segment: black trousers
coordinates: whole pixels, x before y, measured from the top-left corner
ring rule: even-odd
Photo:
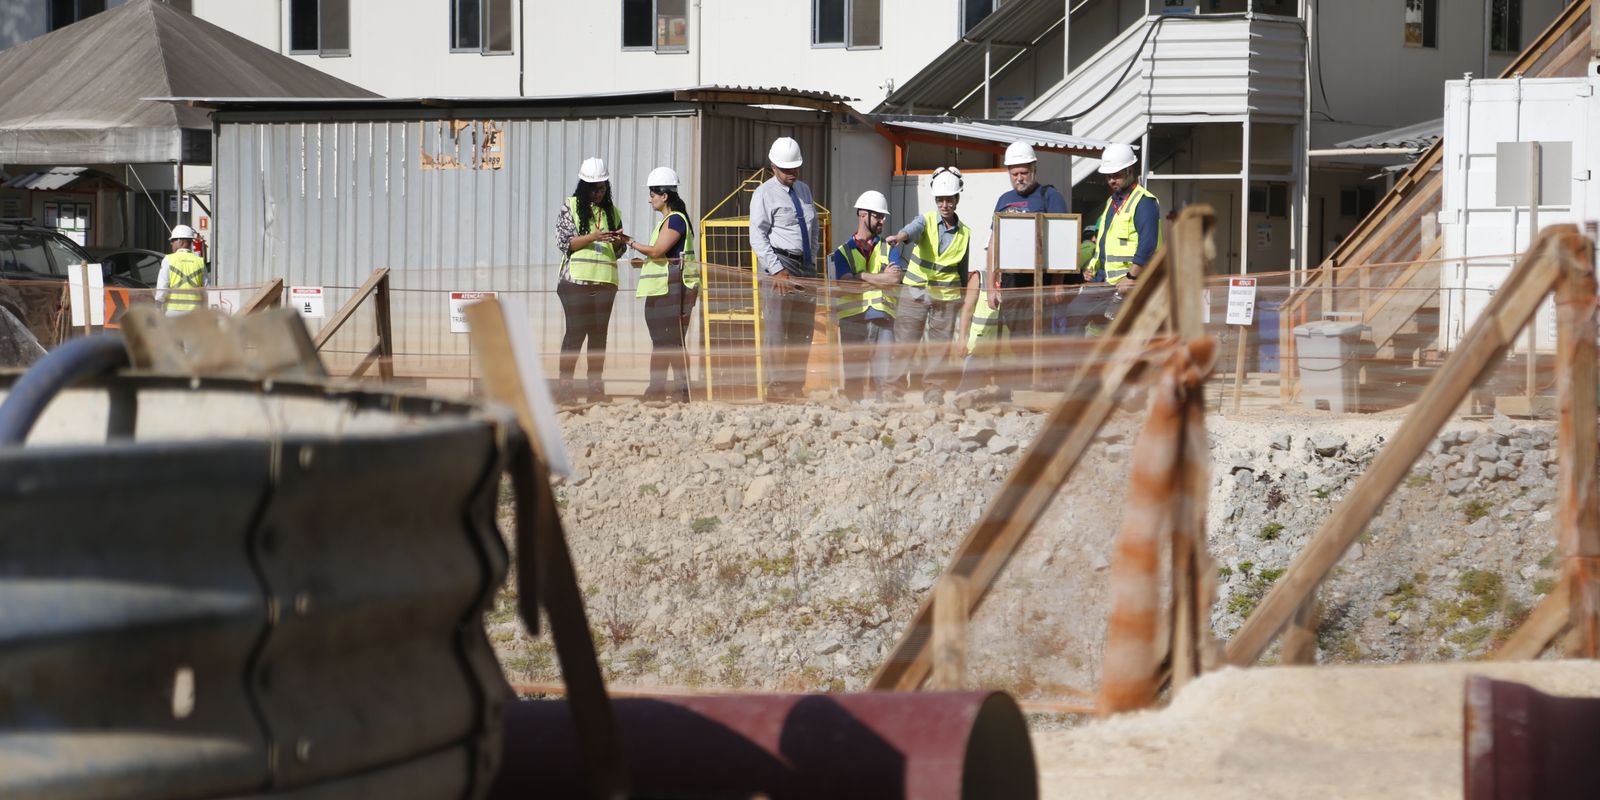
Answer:
[[[666,295],[645,297],[645,321],[652,343],[652,353],[650,359],[650,379],[646,391],[647,395],[660,395],[668,392],[669,371],[676,374],[671,380],[671,392],[680,396],[687,395],[689,377],[688,360],[685,348],[688,324],[697,292],[683,287],[680,272],[674,271],[669,278]]]
[[[557,294],[562,306],[566,323],[562,340],[559,367],[559,379],[569,381],[574,377],[579,351],[587,345],[587,379],[590,386],[598,389],[602,385],[609,324],[618,287],[610,284],[580,284],[563,281],[558,284]]]

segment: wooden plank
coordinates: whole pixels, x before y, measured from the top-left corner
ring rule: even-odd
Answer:
[[[277,307],[281,307],[284,282],[282,278],[275,278],[265,284],[243,305],[241,313],[246,314],[254,313]]]
[[[929,685],[929,689],[952,691],[965,688],[969,582],[964,577],[957,575],[943,575],[936,583],[934,593],[934,625],[932,634],[933,664]]]
[[[1537,658],[1561,632],[1567,628],[1570,617],[1570,581],[1564,577],[1540,602],[1506,642],[1492,655],[1491,660],[1502,661],[1531,660]]]
[[[1199,675],[1202,668],[1201,654],[1209,629],[1210,602],[1205,599],[1211,565],[1205,550],[1205,520],[1208,491],[1209,444],[1204,430],[1205,386],[1203,379],[1186,393],[1179,437],[1179,460],[1174,482],[1171,534],[1171,684],[1176,691]],[[1172,288],[1168,298],[1173,328],[1182,342],[1196,342],[1205,337],[1202,309],[1204,282],[1215,256],[1215,212],[1207,205],[1197,205],[1184,208],[1173,226],[1173,262],[1168,274]]]
[[[1547,227],[1515,268],[1466,336],[1460,348],[1449,357],[1420,396],[1414,411],[1357,481],[1354,487],[1309,541],[1228,645],[1227,662],[1241,667],[1253,664],[1363,530],[1484,372],[1494,366],[1558,280],[1562,264],[1556,248],[1584,241],[1574,226],[1566,225]]]
[[[379,268],[374,270],[370,276],[349,300],[341,306],[331,321],[319,330],[313,341],[315,347],[319,352],[325,345],[352,316],[363,301],[376,290],[380,283],[386,281],[389,273],[388,268]]]
[[[392,380],[394,376],[394,356],[390,283],[387,272],[378,284],[374,298],[379,357],[378,365],[381,379]]]
[[[969,612],[977,610],[995,579],[1044,511],[1116,407],[1116,397],[1123,383],[1144,367],[1140,356],[1168,316],[1164,280],[1167,257],[1163,249],[1146,268],[1150,280],[1142,279],[1128,296],[1104,337],[1098,340],[1092,353],[1075,371],[1057,407],[949,561],[945,574],[959,574],[970,579]],[[924,601],[869,685],[874,690],[915,690],[927,677],[932,667],[927,646],[932,619],[931,596]]]
[[[1596,285],[1591,242],[1578,236],[1564,241],[1564,266],[1557,292],[1558,329],[1557,344],[1557,395],[1560,405],[1558,428],[1558,528],[1571,595],[1571,622],[1577,632],[1578,656],[1585,658],[1600,658],[1600,495],[1596,491],[1597,432]]]
[[[1316,663],[1317,645],[1317,629],[1320,623],[1321,606],[1314,595],[1297,608],[1294,617],[1284,635],[1281,650],[1280,663],[1286,665],[1311,665]]]
[[[569,694],[579,746],[594,797],[628,797],[629,773],[620,731],[607,694],[558,509],[550,484],[547,464],[534,419],[533,402],[525,390],[526,382],[517,365],[511,333],[499,300],[490,299],[467,307],[471,336],[486,395],[514,410],[528,446],[512,455],[510,466],[516,503],[515,521],[519,612],[530,635],[537,635],[540,607],[547,617],[563,679]]]

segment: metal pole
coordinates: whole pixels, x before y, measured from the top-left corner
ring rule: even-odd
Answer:
[[[1310,207],[1310,169],[1312,90],[1312,78],[1311,71],[1314,61],[1312,50],[1315,40],[1314,34],[1316,21],[1315,4],[1312,0],[1301,0],[1301,10],[1306,32],[1303,90],[1304,104],[1302,115],[1301,130],[1302,150],[1297,161],[1300,170],[1298,203],[1299,209],[1298,230],[1300,241],[1300,251],[1298,255],[1299,275],[1291,277],[1291,286],[1304,285],[1305,271],[1310,268],[1310,234],[1311,230]]]
[[[992,42],[986,42],[984,54],[984,82],[983,119],[992,119],[991,91],[992,59]]]
[[[1537,140],[1530,143],[1529,208],[1528,223],[1529,227],[1528,246],[1531,251],[1533,241],[1538,237],[1538,221],[1539,207],[1542,201],[1542,146]],[[1525,378],[1525,398],[1527,405],[1526,413],[1531,417],[1534,412],[1533,404],[1536,391],[1537,339],[1537,313],[1527,324]]]
[[[1063,11],[1064,15],[1063,24],[1063,72],[1062,81],[1065,82],[1071,75],[1070,53],[1070,37],[1072,0],[1063,0]]]
[[[1241,189],[1239,205],[1239,229],[1240,241],[1239,261],[1240,274],[1248,274],[1248,265],[1250,249],[1249,232],[1249,208],[1251,145],[1251,124],[1250,119],[1247,114],[1242,124],[1241,170]]]

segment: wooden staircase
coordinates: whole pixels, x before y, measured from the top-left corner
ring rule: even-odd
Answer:
[[[1440,296],[1439,281],[1441,239],[1424,236],[1424,220],[1442,209],[1442,140],[1429,147],[1357,227],[1284,303],[1280,316],[1280,334],[1285,364],[1295,364],[1294,326],[1332,314],[1352,318],[1357,314],[1369,330],[1367,356],[1380,364],[1407,365],[1421,361],[1421,353],[1437,341]],[[1578,0],[1567,7],[1499,76],[1504,79],[1519,74],[1530,77],[1582,77],[1588,61],[1591,0]],[[1285,369],[1280,394],[1285,403],[1294,401],[1299,385],[1297,370]]]

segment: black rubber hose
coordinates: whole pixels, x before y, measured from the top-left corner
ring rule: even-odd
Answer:
[[[82,380],[106,374],[129,364],[127,351],[121,334],[104,334],[71,340],[61,345],[34,364],[15,384],[0,406],[0,446],[18,446],[23,444],[32,428],[54,397],[64,389]]]

